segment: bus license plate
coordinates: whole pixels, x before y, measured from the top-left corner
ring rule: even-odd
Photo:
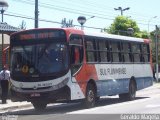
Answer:
[[[33,93],[29,96],[34,97],[39,97],[40,95],[40,93]]]

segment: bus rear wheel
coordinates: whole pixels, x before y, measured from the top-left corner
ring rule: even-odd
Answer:
[[[91,108],[95,106],[96,96],[95,88],[93,84],[88,84],[86,93],[86,97],[84,103],[84,104],[86,108]]]
[[[129,86],[129,92],[128,93],[120,94],[119,93],[119,98],[122,100],[130,100],[130,101],[135,99],[136,95],[136,85],[135,81],[131,80]]]
[[[34,101],[36,102],[32,102],[32,104],[35,110],[37,111],[41,111],[45,109],[47,105],[47,103],[41,102]]]

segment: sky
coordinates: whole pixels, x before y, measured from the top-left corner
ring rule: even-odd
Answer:
[[[93,28],[83,28],[86,30],[100,32],[100,28],[108,28],[113,22],[116,16],[121,15],[120,11],[115,11],[114,8],[122,7],[123,9],[129,7],[130,9],[123,12],[123,15],[128,17],[136,21],[141,31],[142,30],[151,31],[155,29],[155,25],[160,25],[160,0],[38,0],[39,2],[39,19],[44,20],[46,21],[39,21],[39,28],[56,27],[61,27],[61,22],[63,18],[66,18],[68,22],[68,20],[73,20],[73,24],[76,25],[80,25],[76,19],[80,16],[85,16],[87,20],[84,26],[91,27]],[[8,2],[9,6],[7,10],[5,11],[4,16],[4,22],[8,23],[10,25],[17,27],[21,24],[23,20],[25,21],[27,30],[28,29],[30,29],[34,28],[34,21],[33,19],[29,19],[18,17],[16,16],[21,16],[30,18],[34,18],[35,7],[34,2],[35,4],[35,0],[5,0]],[[80,26],[76,26],[75,29],[80,29]],[[91,19],[92,16],[96,16],[92,18]],[[158,16],[155,18],[153,17]]]

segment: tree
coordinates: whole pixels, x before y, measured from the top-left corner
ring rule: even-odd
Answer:
[[[149,38],[148,33],[147,31],[141,31],[141,38],[147,38],[145,39]]]
[[[65,28],[70,27],[74,27],[73,22],[73,20],[71,20],[67,21],[66,18],[62,19],[61,25],[62,23],[62,26],[60,27]]]
[[[19,26],[18,28],[22,29],[23,30],[27,29],[26,28],[26,23],[23,19],[22,22]]]
[[[127,17],[123,16],[120,16],[116,17],[113,23],[107,30],[106,28],[106,32],[113,34],[128,36],[138,37],[143,38],[148,38],[148,33],[145,31],[140,31],[140,30],[136,22],[136,21],[133,20]],[[133,32],[132,36],[131,34],[128,34],[128,29],[131,28],[132,28],[134,32]]]

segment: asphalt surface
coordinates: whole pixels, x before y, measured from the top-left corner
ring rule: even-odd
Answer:
[[[96,106],[96,107],[89,109],[84,109],[80,103],[57,104],[52,104],[48,106],[46,110],[42,111],[35,111],[31,106],[26,108],[20,109],[8,110],[8,111],[1,114],[0,116],[6,117],[9,116],[15,117],[16,120],[113,120],[128,119],[130,118],[126,118],[122,115],[128,114],[135,115],[139,116],[140,119],[142,117],[139,115],[148,114],[155,115],[159,114],[154,118],[160,119],[160,101],[159,103],[160,97],[160,84],[155,84],[155,85],[146,89],[137,92],[137,96],[136,100],[132,101],[120,101],[118,97],[117,96],[109,97],[105,97],[100,100]],[[151,120],[153,119],[148,119]]]

